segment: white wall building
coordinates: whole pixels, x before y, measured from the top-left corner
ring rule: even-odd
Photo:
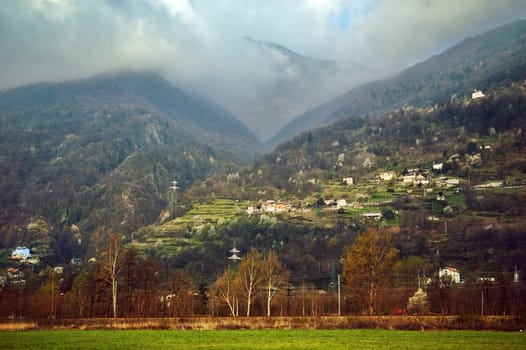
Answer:
[[[444,283],[460,283],[460,274],[458,270],[456,268],[452,267],[445,267],[440,269],[439,270],[439,279],[441,283],[441,285]]]
[[[472,99],[477,99],[485,97],[485,95],[482,91],[478,90],[474,90],[474,92],[472,94]]]

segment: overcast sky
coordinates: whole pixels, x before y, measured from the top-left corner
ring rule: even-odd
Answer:
[[[394,72],[442,51],[466,37],[518,19],[526,18],[526,0],[252,0],[2,0],[0,7],[0,89],[46,80],[59,80],[89,76],[100,72],[122,68],[158,68],[179,85],[190,85],[194,88],[236,95],[235,82],[250,79],[255,87],[260,80],[272,79],[272,73],[262,69],[252,51],[242,49],[246,43],[241,37],[249,36],[258,40],[275,42],[301,54],[317,58],[326,58],[358,62],[373,68]]]

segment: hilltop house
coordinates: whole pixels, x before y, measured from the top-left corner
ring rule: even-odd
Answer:
[[[472,97],[473,101],[475,99],[484,98],[485,96],[485,95],[482,91],[478,90],[474,90],[473,94],[472,92]]]

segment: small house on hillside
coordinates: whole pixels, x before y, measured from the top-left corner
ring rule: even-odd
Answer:
[[[10,259],[12,260],[25,261],[32,257],[31,256],[30,249],[26,247],[19,246],[12,251]]]
[[[353,185],[354,182],[353,177],[346,177],[342,179],[342,182],[345,184],[349,185]]]
[[[346,200],[347,199],[337,199],[336,202],[336,206],[338,209],[346,207],[348,204]]]
[[[395,173],[391,171],[386,171],[388,172],[383,172],[379,174],[379,176],[380,180],[388,182],[393,180],[395,177]]]
[[[433,163],[432,168],[433,166],[433,170],[438,171],[444,170],[443,169],[443,163]]]
[[[475,99],[484,98],[485,96],[485,95],[482,91],[478,90],[474,90],[473,94],[472,92],[472,97],[473,101]]]
[[[412,174],[410,175],[404,175],[402,179],[403,184],[407,185],[411,185],[415,183],[416,179],[416,174]]]
[[[456,268],[452,267],[446,267],[439,269],[439,276],[440,284],[441,286],[453,283],[460,283],[460,273]]]
[[[446,197],[444,193],[441,191],[437,194],[436,199],[438,201],[446,201]]]
[[[369,218],[371,219],[378,220],[382,218],[382,214],[379,212],[368,212],[370,213],[365,213],[361,215],[365,217],[365,218]]]

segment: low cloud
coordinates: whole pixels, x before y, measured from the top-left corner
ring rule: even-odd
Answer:
[[[366,14],[355,22],[349,29],[349,36],[344,41],[342,55],[354,53],[356,58],[378,65],[382,64],[392,70],[403,68],[437,54],[467,37],[481,33],[486,30],[526,17],[526,7],[523,0],[506,0],[502,1],[482,0],[465,0],[461,1],[447,0],[407,0],[402,2],[396,1],[379,1],[372,11]]]
[[[391,0],[267,0],[218,0],[214,1],[168,0],[95,0],[5,0],[0,8],[0,89],[41,81],[56,81],[88,76],[115,69],[158,69],[179,86],[199,91],[238,113],[244,113],[238,101],[256,96],[260,88],[269,88],[280,77],[273,62],[261,57],[243,38],[248,36],[259,40],[278,43],[305,56],[360,63],[387,74],[395,72],[441,51],[466,37],[526,16],[525,0],[408,0],[403,2]],[[353,85],[353,77],[348,77],[348,87]]]

